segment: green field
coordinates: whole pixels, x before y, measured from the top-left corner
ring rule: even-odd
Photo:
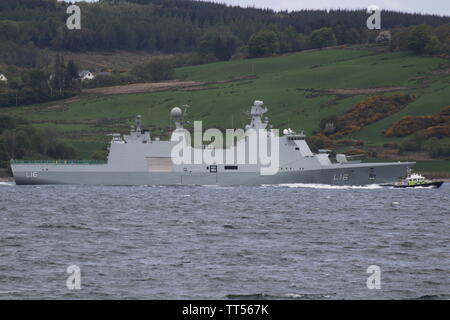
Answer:
[[[439,171],[446,172],[450,172],[450,161],[444,160],[426,160],[422,161],[417,161],[417,162],[414,168],[415,170],[423,172],[434,172]]]
[[[181,80],[218,81],[244,76],[255,75],[255,79],[207,85],[204,90],[186,91],[181,89],[154,93],[115,95],[82,95],[79,100],[67,103],[55,102],[31,106],[12,108],[3,108],[0,112],[20,116],[39,126],[53,126],[62,134],[65,140],[73,144],[85,158],[91,157],[92,153],[104,147],[108,139],[105,134],[111,132],[125,132],[137,114],[142,114],[145,127],[149,128],[154,136],[166,137],[171,126],[168,112],[172,107],[186,104],[190,105],[187,117],[189,121],[203,120],[203,126],[220,128],[243,127],[247,122],[249,108],[254,100],[263,100],[269,108],[268,117],[275,128],[303,129],[309,134],[317,130],[321,119],[330,115],[339,115],[370,95],[353,95],[341,96],[311,92],[311,90],[342,88],[408,87],[404,90],[377,94],[407,93],[416,95],[417,99],[400,112],[368,126],[352,136],[361,139],[369,145],[379,145],[396,139],[386,139],[380,132],[405,115],[420,115],[438,112],[450,103],[450,75],[433,75],[428,73],[449,61],[441,58],[416,56],[406,53],[380,52],[379,47],[349,47],[324,50],[308,51],[277,57],[231,61],[176,69],[176,78]],[[425,77],[425,85],[420,86],[418,76]]]

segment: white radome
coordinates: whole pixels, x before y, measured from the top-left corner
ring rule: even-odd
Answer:
[[[174,107],[171,111],[171,113],[170,113],[172,118],[181,118],[182,114],[182,110],[178,107]]]

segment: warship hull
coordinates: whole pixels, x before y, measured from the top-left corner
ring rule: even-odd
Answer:
[[[283,130],[283,137],[275,130],[267,130],[268,119],[263,120],[262,115],[268,111],[262,101],[255,101],[250,112],[250,123],[245,126],[245,133],[233,133],[237,141],[226,148],[212,143],[204,145],[203,141],[213,141],[212,136],[203,136],[203,130],[194,123],[194,140],[188,131],[183,128],[183,111],[177,107],[171,109],[171,116],[176,128],[168,141],[162,141],[158,138],[152,139],[149,131],[141,129],[141,116],[136,117],[135,126],[131,126],[129,135],[112,134],[107,161],[83,160],[50,160],[44,161],[22,160],[11,160],[11,168],[17,185],[69,184],[74,185],[111,185],[120,186],[143,185],[257,185],[302,183],[336,185],[360,185],[393,183],[408,173],[414,163],[410,162],[366,163],[355,161],[348,161],[345,155],[338,153],[334,164],[329,157],[329,150],[321,150],[316,154],[311,151],[305,139],[306,135],[302,132],[294,132],[290,128]]]
[[[17,185],[45,185],[58,184],[81,185],[101,185],[122,186],[145,185],[258,185],[303,183],[337,185],[363,185],[392,183],[402,176],[406,175],[409,169],[413,167],[414,163],[410,162],[384,163],[335,164],[328,167],[314,170],[282,170],[273,175],[262,175],[258,172],[223,172],[219,170],[215,173],[207,172],[137,172],[113,170],[107,165],[67,165],[63,164],[45,165],[13,164],[11,165],[15,180]]]

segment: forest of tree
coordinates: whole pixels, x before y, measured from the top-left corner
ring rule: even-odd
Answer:
[[[332,28],[338,44],[349,43],[358,43],[369,38],[370,33],[366,26],[367,14],[366,10],[306,10],[295,12],[277,12],[262,9],[234,7],[209,2],[186,0],[101,0],[95,3],[77,3],[81,7],[82,19],[82,30],[68,30],[65,23],[68,16],[66,10],[68,4],[54,0],[1,0],[0,5],[0,36],[3,41],[12,41],[17,44],[32,45],[37,47],[81,51],[125,49],[129,50],[140,49],[169,53],[193,51],[199,46],[199,42],[207,32],[220,30],[234,37],[235,43],[247,43],[256,32],[269,28],[287,36],[293,33],[309,34],[314,30],[326,27]],[[434,27],[450,22],[450,17],[404,13],[385,11],[382,17],[382,28],[387,29],[400,26],[407,27],[413,25],[425,24]]]
[[[54,129],[50,128],[37,129],[29,125],[27,121],[23,119],[18,119],[5,115],[0,115],[0,168],[9,168],[9,159],[16,159],[30,158],[35,159],[77,159],[78,156],[76,150],[71,146],[61,141],[57,133]]]
[[[252,8],[243,8],[208,2],[189,0],[101,0],[95,3],[81,2],[76,3],[81,7],[81,30],[69,30],[66,25],[68,3],[55,0],[0,0],[0,73],[7,73],[9,82],[0,84],[0,107],[35,103],[67,97],[80,91],[80,83],[76,81],[77,66],[70,62],[66,64],[63,57],[48,54],[48,49],[82,52],[91,51],[144,50],[150,53],[177,54],[169,60],[160,59],[136,66],[127,74],[116,74],[83,84],[84,87],[90,87],[129,83],[139,81],[154,81],[172,79],[173,67],[204,63],[220,60],[238,59],[271,55],[336,45],[370,43],[375,43],[379,30],[367,30],[366,21],[369,16],[365,10],[306,10],[295,12],[281,12]],[[382,15],[382,27],[392,31],[392,41],[388,42],[391,50],[407,50],[417,54],[445,54],[450,56],[450,18],[434,15],[423,15],[384,11]]]
[[[47,70],[38,68],[23,69],[19,77],[9,79],[7,83],[2,81],[0,84],[0,106],[16,106],[26,104],[38,103],[70,97],[79,92],[82,84],[78,78],[78,69],[74,62],[70,61],[66,64],[62,55],[57,54],[54,59],[54,65],[52,65],[53,74]]]

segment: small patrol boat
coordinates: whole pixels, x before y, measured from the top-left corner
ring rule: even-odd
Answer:
[[[413,174],[410,174],[405,178],[398,181],[392,185],[395,188],[406,188],[427,187],[438,188],[442,186],[443,182],[444,181],[432,181],[427,179],[423,176],[421,174],[415,173],[411,173]]]

